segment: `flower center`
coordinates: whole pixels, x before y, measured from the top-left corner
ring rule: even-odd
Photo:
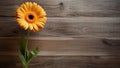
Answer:
[[[37,17],[35,13],[33,12],[28,12],[25,16],[25,20],[29,23],[35,23],[35,22],[37,19]]]
[[[30,17],[28,18],[32,20],[33,18],[34,20],[34,16],[32,15],[27,16]]]

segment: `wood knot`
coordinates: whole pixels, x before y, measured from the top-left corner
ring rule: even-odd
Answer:
[[[120,42],[120,40],[108,39],[103,39],[102,42],[107,45],[114,46],[119,46],[120,44],[119,40]]]
[[[62,6],[63,6],[63,2],[60,2],[59,5]]]

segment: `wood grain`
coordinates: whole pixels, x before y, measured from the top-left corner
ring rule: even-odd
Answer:
[[[66,67],[73,68],[118,68],[120,67],[119,63],[120,65],[120,56],[83,56],[73,57],[75,56],[69,57],[58,56],[56,57],[50,57],[52,56],[47,57],[37,56],[39,57],[35,58],[29,66],[29,68],[68,68]],[[9,68],[7,67],[12,68],[22,68],[21,64],[19,60],[18,56],[6,56],[2,55],[4,56],[0,56],[0,68]]]
[[[17,7],[22,3],[26,1],[32,1],[36,2],[44,7],[49,17],[50,16],[55,16],[60,17],[60,16],[64,17],[68,16],[66,17],[71,17],[76,16],[74,17],[83,16],[95,16],[99,17],[97,16],[102,17],[104,16],[109,17],[107,16],[115,17],[119,17],[120,15],[120,11],[119,13],[120,9],[120,3],[119,5],[120,1],[118,0],[49,0],[51,1],[47,0],[21,0],[17,1],[19,0],[14,0],[10,2],[9,0],[1,0],[0,3],[0,8],[1,8],[0,12],[0,16],[15,16],[15,12]],[[6,3],[7,1],[7,5]]]
[[[48,38],[37,38],[33,37],[35,38],[30,38],[29,45],[29,49],[31,50],[35,48],[35,47],[39,47],[40,51],[39,55],[42,56],[99,56],[106,55],[104,56],[109,55],[120,55],[120,45],[119,47],[120,43],[120,39],[107,39],[91,38],[78,38],[80,39],[72,38],[52,38],[54,37]],[[17,55],[17,51],[19,46],[19,38],[10,37],[12,38],[5,37],[7,38],[3,37],[1,38],[0,39],[0,55]]]
[[[68,17],[63,18],[59,17],[48,17],[48,20],[46,24],[44,29],[42,31],[35,33],[31,33],[31,36],[36,37],[41,37],[39,36],[46,37],[78,37],[76,38],[83,37],[93,37],[110,38],[120,38],[120,18],[118,17],[72,17],[68,18]],[[0,25],[0,36],[3,37],[3,36],[6,37],[19,36],[24,33],[26,33],[17,25],[17,21],[16,23],[15,18],[9,17],[0,17],[0,23],[1,21],[2,25]]]
[[[29,67],[32,68],[120,68],[120,7],[120,0],[11,0],[13,1],[7,0],[0,0],[0,24],[1,22],[0,29],[0,68],[22,68],[22,66],[18,57],[18,50],[20,38],[21,34],[22,35],[27,33],[21,29],[17,24],[15,20],[15,12],[18,6],[24,2],[28,1],[32,1],[36,2],[42,6],[45,10],[47,13],[48,20],[46,24],[44,29],[42,31],[34,33],[31,32],[31,34],[29,40],[29,45],[28,47],[30,51],[36,47],[37,47],[41,50],[40,51],[37,57],[38,58],[33,59],[33,60]]]

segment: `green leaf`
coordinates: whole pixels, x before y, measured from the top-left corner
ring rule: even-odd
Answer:
[[[23,37],[20,43],[20,48],[19,48],[22,54],[25,55],[26,53],[25,54],[26,50],[26,47],[28,43],[28,40],[24,37]]]
[[[29,59],[28,62],[29,62],[35,57],[36,57],[39,52],[39,48],[34,49],[33,51],[29,52],[29,57],[28,55]]]
[[[27,65],[25,64],[27,63],[23,54],[22,54],[20,49],[18,50],[20,59],[23,65]]]
[[[27,39],[24,37],[22,37],[20,44],[20,46],[18,50],[19,56],[21,61],[24,66],[27,64],[27,60],[26,62],[27,58],[27,54],[28,50],[27,49],[28,39]]]
[[[34,49],[34,50],[30,52],[30,55],[35,56],[38,54],[39,50],[39,48],[38,48]]]
[[[28,51],[27,44],[28,46],[28,38],[24,37],[22,37],[20,44],[20,46],[18,50],[19,56],[21,61],[23,65],[23,67],[27,67],[32,59],[37,56],[37,55],[39,51],[39,49],[37,48],[32,51]]]

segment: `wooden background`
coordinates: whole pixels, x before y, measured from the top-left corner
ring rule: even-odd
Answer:
[[[15,20],[15,12],[17,7],[21,4],[26,1],[34,1],[43,6],[47,13],[48,20],[46,24],[44,29],[40,32],[35,33],[31,33],[31,36],[29,40],[29,48],[30,50],[36,47],[40,47],[40,52],[38,56],[31,63],[29,67],[30,68],[120,68],[120,0],[0,0],[0,68],[22,68],[18,55],[17,50],[19,46],[19,38],[21,34],[25,34],[25,32],[18,26],[16,21]]]

